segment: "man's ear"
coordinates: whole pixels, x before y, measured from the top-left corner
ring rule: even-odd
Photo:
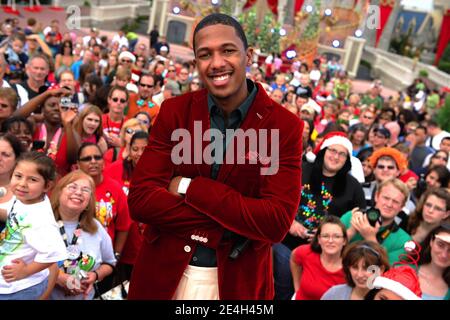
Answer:
[[[247,66],[251,66],[253,62],[253,55],[254,49],[252,47],[248,47],[246,51],[247,61]]]

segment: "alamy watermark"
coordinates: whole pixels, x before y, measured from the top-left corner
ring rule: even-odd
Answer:
[[[71,30],[77,30],[81,29],[81,10],[79,6],[73,5],[71,5],[66,8],[66,13],[68,16],[65,24],[68,29]]]
[[[200,164],[205,163],[209,165],[214,163],[219,164],[256,164],[259,162],[261,165],[260,171],[261,175],[274,175],[278,172],[279,166],[279,129],[256,129],[250,128],[244,131],[243,129],[226,129],[225,135],[218,129],[212,128],[208,129],[203,133],[201,121],[194,121],[194,126],[193,137],[189,130],[181,128],[173,131],[171,137],[171,141],[179,142],[172,148],[171,157],[172,163],[176,165],[185,164]],[[203,142],[210,142],[206,147],[202,150]],[[225,158],[223,152],[225,143],[227,149]]]

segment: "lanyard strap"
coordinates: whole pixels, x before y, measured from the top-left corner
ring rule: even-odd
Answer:
[[[68,238],[65,230],[64,225],[62,220],[59,220],[60,228],[60,233],[67,248],[69,246],[67,237]],[[77,226],[74,232],[70,245],[76,245],[76,244],[78,240],[77,232],[76,231],[80,229],[80,222],[78,222]]]

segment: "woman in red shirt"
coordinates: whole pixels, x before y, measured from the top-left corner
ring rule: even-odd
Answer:
[[[312,240],[311,244],[302,245],[296,248],[292,253],[290,262],[294,285],[296,293],[292,299],[299,300],[319,300],[325,292],[333,286],[345,283],[345,275],[342,266],[342,252],[348,241],[345,227],[340,220],[340,219],[334,216],[327,216],[320,224]]]
[[[62,168],[64,175],[71,171],[76,163],[77,157],[77,152],[81,144],[85,142],[90,142],[98,145],[102,153],[105,153],[107,149],[107,145],[106,141],[103,137],[102,120],[102,111],[96,106],[88,103],[73,121],[73,131],[76,135],[78,139],[67,139],[67,135],[63,133],[59,149],[59,151],[56,156],[55,162],[58,168]]]

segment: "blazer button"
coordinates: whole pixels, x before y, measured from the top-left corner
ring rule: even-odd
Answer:
[[[191,247],[187,245],[185,246],[184,247],[184,251],[188,253],[191,251]]]
[[[206,238],[205,237],[203,242],[206,243],[208,242],[208,239]]]
[[[197,240],[197,236],[195,235],[191,235],[191,239],[193,240]]]

